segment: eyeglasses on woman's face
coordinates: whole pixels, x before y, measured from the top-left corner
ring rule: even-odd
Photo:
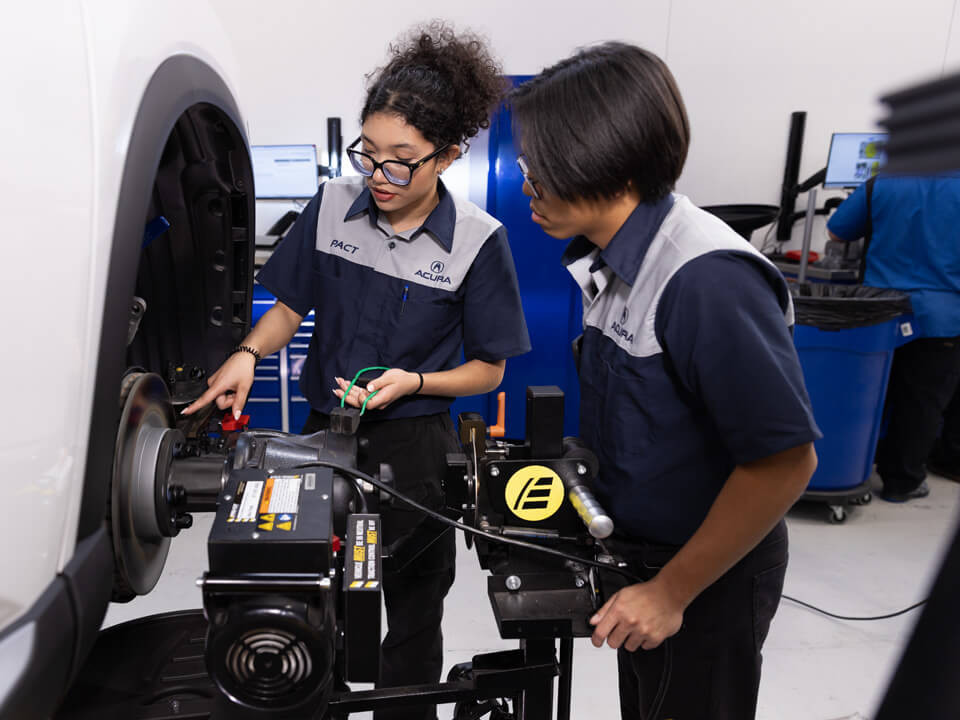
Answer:
[[[379,168],[387,181],[393,185],[404,186],[409,185],[412,179],[413,172],[447,149],[450,145],[446,144],[419,160],[412,162],[397,160],[387,160],[379,162],[369,154],[354,148],[363,139],[358,137],[346,151],[351,164],[358,173],[370,178]]]

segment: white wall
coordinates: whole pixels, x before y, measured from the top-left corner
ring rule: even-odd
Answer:
[[[677,188],[699,204],[778,202],[791,111],[808,111],[800,179],[824,166],[831,131],[871,131],[884,112],[876,99],[885,92],[960,68],[960,0],[592,0],[583,3],[570,0],[491,0],[485,3],[426,0],[402,4],[371,0],[354,5],[350,3],[242,0],[213,0],[213,5],[236,43],[242,74],[239,79],[253,144],[311,142],[326,151],[326,116],[342,116],[345,145],[358,135],[357,119],[364,93],[364,76],[384,61],[389,41],[415,23],[438,16],[488,35],[508,74],[532,74],[584,44],[607,39],[626,39],[664,56],[677,78],[691,118],[693,138],[687,165]],[[260,203],[258,226],[260,231],[287,208],[280,203]],[[476,167],[458,169],[448,180],[455,190],[466,191]],[[485,153],[475,152],[471,162],[485,164]]]

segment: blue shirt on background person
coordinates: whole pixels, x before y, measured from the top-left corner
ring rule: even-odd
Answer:
[[[874,181],[871,208],[872,239],[866,252],[864,285],[905,291],[910,297],[915,317],[916,337],[954,337],[960,335],[960,171],[931,177],[880,176]],[[840,240],[853,241],[865,235],[868,226],[866,182],[840,205],[827,224],[827,229]]]

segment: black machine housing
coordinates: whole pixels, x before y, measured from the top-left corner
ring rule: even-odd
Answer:
[[[595,569],[574,559],[578,557],[588,560],[609,558],[600,541],[612,532],[612,522],[592,498],[592,486],[598,467],[596,457],[575,438],[563,438],[563,392],[555,386],[530,386],[527,391],[525,440],[505,441],[488,439],[486,425],[478,414],[460,414],[460,438],[464,453],[448,456],[447,501],[452,509],[462,511],[466,523],[490,535],[531,542],[569,555],[564,558],[521,547],[505,545],[479,535],[475,540],[480,566],[490,571],[488,593],[502,638],[585,637],[593,633],[588,621],[599,606],[602,597]]]
[[[456,718],[483,717],[542,719],[568,716],[573,638],[591,634],[588,620],[603,599],[593,563],[608,560],[601,541],[613,528],[589,491],[598,466],[593,455],[575,440],[562,438],[563,394],[555,387],[528,389],[526,439],[514,441],[490,440],[483,419],[470,414],[459,418],[463,452],[448,456],[447,511],[424,523],[419,538],[462,515],[475,540],[480,566],[489,570],[488,592],[501,637],[521,639],[520,649],[479,655],[453,669],[447,683],[352,692],[347,682],[376,682],[379,670],[382,564],[396,559],[383,556],[378,506],[392,488],[389,467],[372,479],[355,470],[364,448],[355,435],[359,422],[357,410],[337,411],[328,430],[302,437],[269,431],[223,431],[215,441],[194,428],[158,479],[158,515],[176,517],[187,510],[215,512],[208,540],[209,570],[198,581],[203,597],[203,612],[170,613],[131,622],[105,630],[58,717],[104,720],[187,716],[198,718],[334,718],[369,709],[454,701]],[[417,557],[402,545],[389,549],[398,556]],[[561,678],[559,695],[554,692],[554,677]]]

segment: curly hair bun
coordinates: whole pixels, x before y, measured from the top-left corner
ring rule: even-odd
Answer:
[[[368,76],[368,90],[361,116],[361,123],[372,113],[386,112],[398,115],[421,132],[426,139],[438,147],[448,144],[460,144],[490,125],[490,116],[503,97],[507,88],[499,61],[492,56],[484,38],[471,31],[456,33],[450,25],[440,21],[415,27],[390,46],[388,63]]]

